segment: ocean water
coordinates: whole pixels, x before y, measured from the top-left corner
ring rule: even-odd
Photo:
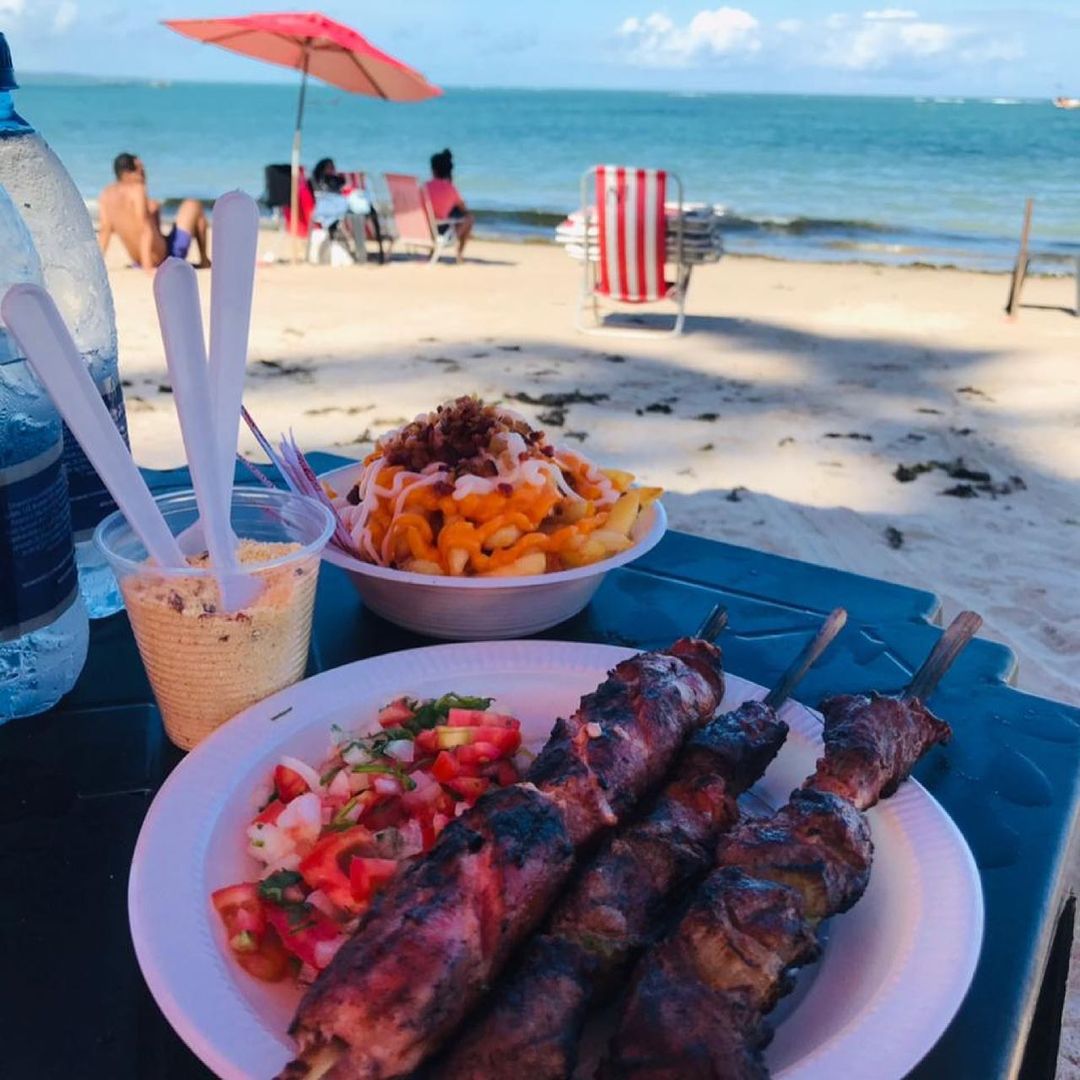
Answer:
[[[553,224],[578,203],[580,174],[600,161],[665,167],[681,175],[687,200],[720,204],[727,212],[727,249],[789,258],[962,265],[987,269],[1005,269],[1014,258],[1025,196],[1036,198],[1033,235],[1036,269],[1062,272],[1080,253],[1080,113],[1055,109],[1049,101],[469,89],[449,89],[441,99],[412,105],[377,102],[314,84],[309,90],[304,129],[304,161],[332,155],[340,168],[426,173],[429,154],[449,145],[455,154],[457,186],[479,214],[482,231],[520,237],[550,237]],[[88,200],[111,178],[110,161],[119,150],[140,154],[147,166],[152,194],[170,201],[187,195],[208,199],[233,187],[261,194],[264,164],[289,160],[297,96],[296,85],[103,82],[27,76],[16,102],[62,156]]]

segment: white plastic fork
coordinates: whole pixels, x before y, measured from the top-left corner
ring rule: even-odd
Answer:
[[[207,360],[196,274],[188,262],[169,257],[158,269],[154,281],[154,290],[165,353],[200,517],[214,573],[219,583],[223,609],[229,613],[252,603],[261,591],[261,582],[241,570],[236,558],[235,539],[230,525],[229,504],[224,488],[210,396]]]
[[[259,222],[258,206],[250,196],[240,191],[231,191],[220,197],[214,204],[212,220],[214,243],[214,257],[211,280],[209,351],[209,384],[221,481],[227,501],[231,499],[235,468],[237,438],[247,358]]]
[[[128,522],[141,541],[150,557],[161,567],[184,567],[185,558],[119,433],[60,314],[48,293],[37,285],[21,284],[10,287],[0,306],[4,320],[23,349],[30,364]]]

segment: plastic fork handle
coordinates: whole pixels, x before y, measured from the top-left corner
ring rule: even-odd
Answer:
[[[213,207],[214,258],[211,280],[209,351],[210,395],[221,481],[228,502],[232,492],[238,431],[247,359],[258,235],[259,217],[257,203],[243,191],[232,191],[220,197]]]
[[[18,284],[9,289],[0,306],[5,322],[16,337],[30,364],[106,487],[152,558],[161,566],[182,567],[186,561],[115,425],[88,370],[54,302],[45,290],[32,284]]]

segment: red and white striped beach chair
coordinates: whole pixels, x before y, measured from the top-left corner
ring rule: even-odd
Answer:
[[[682,215],[683,193],[681,179],[662,170],[603,165],[588,170],[581,181],[582,211],[586,226],[586,249],[584,286],[578,313],[578,328],[583,331],[627,334],[656,333],[603,327],[598,304],[601,299],[634,305],[670,300],[678,306],[674,324],[668,334],[681,334],[685,318],[685,297],[691,272],[683,257]],[[677,199],[673,206],[674,244],[669,259],[666,209],[668,180],[676,185]],[[594,324],[586,325],[585,307],[592,307]],[[667,266],[672,263],[675,272],[669,277]]]

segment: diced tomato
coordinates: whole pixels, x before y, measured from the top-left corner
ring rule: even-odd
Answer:
[[[234,952],[235,957],[243,969],[253,977],[265,982],[277,982],[284,978],[290,969],[290,955],[273,929],[269,927],[255,950],[251,952]]]
[[[274,982],[284,977],[288,970],[288,955],[278,937],[267,924],[267,907],[259,897],[257,884],[244,883],[216,890],[211,897],[214,907],[222,917],[232,952],[245,971],[263,981]]]
[[[369,903],[373,895],[395,876],[398,868],[398,862],[392,859],[365,857],[355,857],[351,860],[349,874],[354,900],[363,904]]]
[[[384,829],[398,826],[405,820],[407,815],[399,797],[381,799],[364,812],[360,819],[361,823],[374,833]]]
[[[262,901],[259,895],[257,885],[253,883],[241,883],[216,890],[211,897],[214,908],[221,916],[230,939],[243,932],[250,932],[257,936],[261,935],[265,930],[266,922]]]
[[[456,757],[450,751],[441,751],[430,770],[432,776],[444,783],[460,775],[461,767]]]
[[[418,733],[415,739],[415,743],[416,751],[428,754],[437,754],[439,749],[437,741],[437,729],[428,729]]]
[[[511,754],[519,748],[521,743],[521,735],[519,729],[484,726],[460,727],[441,725],[427,731],[422,732],[417,736],[416,743],[424,752],[434,752],[438,750],[450,750],[482,743],[489,743],[499,750],[495,756]]]
[[[353,912],[356,908],[346,868],[350,857],[364,854],[374,841],[371,832],[363,826],[355,826],[341,832],[330,834],[320,839],[300,863],[299,871],[308,885],[325,893],[332,903],[343,910]]]
[[[447,725],[457,727],[481,727],[520,728],[520,722],[512,716],[488,711],[451,708],[448,714]]]
[[[287,766],[280,764],[275,768],[274,777],[274,785],[281,803],[286,804],[309,790],[308,784],[300,774]]]
[[[415,714],[405,698],[401,698],[385,706],[378,714],[378,722],[384,729],[388,729],[402,726],[405,721],[412,719]]]
[[[285,809],[286,803],[279,798],[275,798],[269,802],[265,808],[258,814],[254,820],[255,822],[265,824],[275,824],[277,820]]]
[[[520,778],[517,768],[513,761],[506,758],[502,758],[485,768],[485,773],[500,787],[509,786],[518,782]]]
[[[319,948],[320,943],[333,943],[344,936],[334,921],[311,905],[299,904],[283,907],[276,904],[267,904],[267,918],[286,949],[305,963],[319,971],[326,966],[333,951]]]
[[[447,782],[447,786],[463,798],[471,806],[485,792],[491,787],[490,779],[480,778],[458,777]]]
[[[489,742],[480,741],[471,745],[459,748],[458,753],[462,765],[468,765],[483,766],[491,763],[501,758],[503,754],[499,747]]]

